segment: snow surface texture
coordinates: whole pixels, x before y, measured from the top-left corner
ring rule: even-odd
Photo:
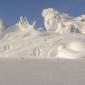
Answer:
[[[69,15],[59,12],[54,9],[50,8],[43,10],[42,15],[42,16],[44,19],[44,25],[46,30],[42,30],[41,28],[36,28],[35,22],[32,24],[29,23],[26,17],[22,17],[21,15],[19,22],[12,26],[7,26],[2,19],[1,21],[0,19],[0,57],[20,57],[37,58],[62,58],[73,59],[84,58],[85,56],[85,22],[85,15],[82,15],[78,17],[70,17]]]

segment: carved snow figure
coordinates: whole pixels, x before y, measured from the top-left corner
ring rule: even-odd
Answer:
[[[74,25],[74,27],[78,29],[81,34],[85,34],[85,15],[80,15],[82,16],[76,17],[74,18],[74,22],[71,24]]]
[[[58,12],[51,8],[43,10],[42,15],[44,19],[44,23],[46,30],[51,31],[56,31],[57,27],[58,27],[58,23],[56,19],[54,18],[56,18],[56,14],[58,14]]]
[[[32,23],[34,24],[31,24],[28,22],[26,17],[22,17],[21,15],[19,22],[14,25],[9,27],[4,31],[0,34],[0,57],[9,57],[14,56],[23,57],[46,58],[61,58],[76,59],[80,58],[85,57],[85,35],[83,35],[85,32],[85,28],[84,15],[82,19],[82,17],[74,18],[70,17],[67,15],[54,10],[55,9],[50,8],[43,10],[43,11],[42,15],[44,19],[44,22],[46,30],[42,30],[44,29],[42,27],[38,28],[35,29],[35,22]],[[1,19],[0,24],[0,32],[1,30],[6,28],[4,23]],[[57,33],[54,33],[55,32]]]
[[[43,9],[42,15],[44,19],[44,24],[47,31],[56,32],[61,34],[65,33],[63,32],[68,30],[65,29],[66,27],[63,22],[64,18],[62,17],[62,13],[58,13],[60,12],[53,10],[55,9],[49,8],[44,10]]]
[[[71,33],[75,33],[73,32],[77,33],[78,32],[79,33],[80,32],[79,28],[77,28],[74,24],[74,22],[73,17],[71,17],[67,15],[54,10],[55,9],[49,8],[44,10],[43,9],[42,15],[44,19],[44,24],[47,31],[55,32],[58,33],[62,34]]]

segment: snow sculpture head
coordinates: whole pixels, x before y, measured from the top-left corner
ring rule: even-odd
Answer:
[[[49,15],[51,16],[49,17],[53,17],[60,12],[56,11],[54,10],[56,9],[48,8],[48,9],[44,9],[42,13],[42,16],[45,17]]]
[[[50,8],[43,10],[42,15],[44,19],[44,24],[47,31],[55,32],[58,33],[62,34],[69,33],[75,33],[73,32],[77,33],[80,33],[79,29],[76,28],[73,23],[74,23],[73,18],[74,17],[71,17],[66,14],[61,13],[51,8]]]
[[[64,20],[64,17],[63,16],[67,17],[66,16],[68,15],[63,15],[63,14],[59,12],[54,10],[55,9],[49,8],[44,10],[43,9],[42,15],[44,19],[44,24],[47,31],[51,31],[59,33],[63,33],[63,29],[65,26],[62,21]],[[61,28],[62,28],[62,29],[61,30]]]

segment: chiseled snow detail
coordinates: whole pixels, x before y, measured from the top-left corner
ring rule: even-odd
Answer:
[[[42,49],[38,48],[35,48],[33,51],[34,56],[43,56],[43,52]]]
[[[44,19],[44,23],[45,29],[42,27],[36,28],[35,22],[34,21],[31,25],[28,21],[26,17],[21,16],[19,22],[12,26],[7,27],[3,20],[0,21],[0,57],[21,57],[44,58],[42,57],[49,58],[59,58],[76,59],[85,57],[85,15],[84,15],[77,17],[71,17],[66,14],[59,12],[54,9],[50,8],[43,10],[42,15]]]
[[[55,32],[58,33],[62,34],[71,33],[78,33],[85,34],[85,15],[83,15],[80,17],[75,18],[71,17],[66,14],[61,13],[51,8],[47,8],[49,9],[44,9],[42,13],[42,17],[44,18],[44,25],[47,31]]]
[[[80,58],[82,57],[80,56],[85,57],[85,40],[84,42],[80,40],[78,41],[79,40],[75,40],[73,41],[69,40],[69,42],[67,43],[65,43],[59,46],[58,49],[58,57],[61,58],[65,58],[63,57],[67,58],[76,59],[76,58]]]

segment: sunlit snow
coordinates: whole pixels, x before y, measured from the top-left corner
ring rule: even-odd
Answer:
[[[3,20],[0,20],[0,57],[20,57],[37,58],[66,58],[71,59],[84,58],[85,56],[85,15],[82,15],[78,17],[72,17],[67,14],[62,13],[55,10],[56,9],[48,8],[43,10],[42,15],[44,23],[44,27],[42,28],[43,27],[39,27],[43,29],[42,30],[39,30],[39,28],[36,28],[36,24],[34,21],[31,25],[28,21],[26,17],[21,16],[19,22],[12,26],[7,26]],[[45,27],[46,30],[44,30]]]

